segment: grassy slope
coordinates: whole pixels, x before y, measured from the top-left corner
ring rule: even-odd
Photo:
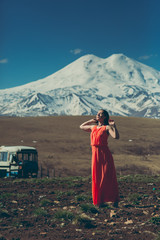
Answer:
[[[54,168],[57,176],[60,175],[64,176],[71,175],[81,175],[85,176],[90,174],[90,167],[91,151],[90,146],[89,133],[84,132],[79,129],[79,125],[83,122],[93,117],[91,116],[58,116],[54,117],[15,118],[7,117],[0,117],[0,133],[1,131],[0,145],[25,145],[37,147],[39,154],[39,163],[45,168],[49,167],[50,171]],[[120,140],[109,139],[109,146],[113,154],[118,173],[126,171],[144,171],[150,169],[153,174],[160,172],[159,158],[160,150],[159,146],[160,144],[160,120],[140,118],[124,117],[115,117],[112,117],[115,121],[120,133]]]

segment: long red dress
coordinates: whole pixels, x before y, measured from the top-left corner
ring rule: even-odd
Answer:
[[[98,126],[94,126],[91,133],[92,158],[92,190],[93,204],[96,205],[100,205],[104,203],[105,202],[118,202],[119,200],[118,185],[117,181],[116,172],[112,155],[108,147],[108,145],[107,140],[109,135],[108,134],[106,130],[106,126],[103,126],[99,128],[96,127]]]

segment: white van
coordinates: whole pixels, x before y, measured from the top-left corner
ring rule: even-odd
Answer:
[[[37,177],[38,171],[38,153],[36,149],[36,148],[24,146],[1,146],[0,149],[0,177],[8,177],[12,176],[23,177],[27,177],[31,176],[33,177]]]

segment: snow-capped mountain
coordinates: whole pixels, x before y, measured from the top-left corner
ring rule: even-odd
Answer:
[[[160,72],[148,66],[129,58],[122,54],[115,54],[105,59],[100,58],[93,55],[86,55],[80,58],[59,71],[43,79],[17,87],[3,90],[0,90],[0,115],[17,116],[35,116],[58,115],[89,115],[94,114],[101,108],[106,109],[110,115],[133,116],[160,118]]]

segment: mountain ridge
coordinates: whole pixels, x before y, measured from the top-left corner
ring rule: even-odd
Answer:
[[[101,108],[106,109],[111,115],[134,116],[160,118],[160,108],[158,107],[160,102],[160,72],[151,67],[143,64],[122,54],[114,54],[107,58],[100,58],[91,54],[83,56],[56,72],[42,79],[20,86],[8,89],[0,90],[0,98],[1,102],[0,107],[0,115],[17,116],[35,116],[58,115],[89,115],[94,114]]]

